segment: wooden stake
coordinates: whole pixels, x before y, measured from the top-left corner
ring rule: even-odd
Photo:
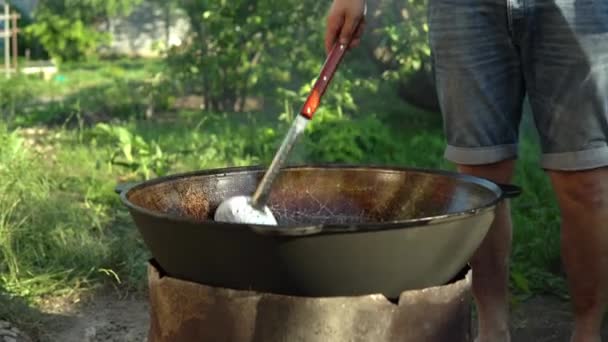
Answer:
[[[5,54],[4,55],[6,77],[9,78],[10,76],[10,22],[9,18],[10,12],[9,4],[5,2],[4,5],[4,21],[3,19],[4,25],[4,50]]]
[[[13,67],[15,71],[16,73],[18,69],[18,24],[17,19],[18,21],[19,16],[17,12],[14,12],[12,18],[12,34],[13,62]]]

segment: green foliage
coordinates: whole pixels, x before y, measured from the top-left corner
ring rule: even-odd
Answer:
[[[37,39],[56,62],[81,60],[95,55],[97,47],[101,44],[108,42],[111,37],[98,30],[97,26],[109,18],[126,14],[142,0],[44,0],[38,2],[34,16],[34,22],[25,28],[25,32],[31,38]]]
[[[92,139],[92,146],[95,147],[99,140],[107,145],[113,146],[114,150],[109,159],[110,165],[120,165],[125,167],[139,176],[148,179],[153,175],[158,176],[162,176],[167,173],[172,162],[171,158],[166,157],[159,145],[154,141],[148,142],[138,135],[134,134],[124,127],[118,126],[112,126],[104,123],[100,123],[95,126],[91,133]]]
[[[515,183],[521,186],[524,191],[521,197],[516,200],[512,201],[514,229],[512,260],[512,283],[514,291],[524,296],[544,292],[563,297],[567,297],[566,285],[564,279],[565,274],[562,269],[560,249],[560,215],[553,191],[547,175],[539,169],[538,158],[541,152],[538,143],[529,132],[526,131],[522,145],[522,152],[516,176]]]
[[[326,120],[323,125],[314,127],[306,140],[310,158],[319,162],[336,163],[367,163],[371,162],[378,163],[394,163],[398,158],[397,154],[399,147],[392,138],[392,133],[389,128],[373,115],[357,120],[351,120],[344,118],[339,118]]]
[[[296,1],[290,0],[278,2],[266,0],[253,2],[244,0],[228,2],[216,0],[208,1],[181,2],[190,16],[190,23],[194,30],[191,44],[170,51],[168,59],[169,73],[183,83],[191,91],[202,95],[205,100],[205,108],[214,111],[241,111],[248,96],[263,95],[273,98],[283,89],[291,89],[294,82],[302,84],[307,82],[316,76],[326,55],[322,48],[322,18],[327,9],[327,3],[315,1]]]
[[[81,60],[94,54],[96,49],[99,44],[107,42],[109,38],[106,34],[101,33],[86,25],[83,20],[67,18],[62,14],[57,14],[53,13],[47,9],[41,9],[36,16],[36,22],[26,28],[26,33],[39,40],[45,49],[54,60],[58,62],[69,60]]]
[[[52,125],[91,124],[96,122],[117,119],[125,120],[134,119],[150,119],[160,112],[171,110],[176,100],[176,85],[162,76],[162,61],[152,59],[144,60],[119,59],[111,61],[99,61],[87,63],[66,63],[52,80],[46,81],[36,77],[14,77],[7,80],[0,78],[0,115],[10,120],[11,124],[18,125],[47,124]]]
[[[199,94],[205,99],[205,109],[212,111],[242,111],[247,97],[255,96],[271,99],[271,104],[281,107],[287,99],[290,106],[303,99],[300,84],[306,84],[316,76],[324,60],[323,39],[328,4],[312,0],[296,1],[289,0],[278,2],[268,0],[227,2],[222,0],[177,1],[176,5],[182,7],[189,16],[193,30],[189,42],[169,52],[167,74],[179,82],[184,92]],[[348,54],[324,100],[324,106],[336,110],[355,111],[356,107],[352,96],[354,88],[366,87],[367,93],[361,92],[369,97],[371,88],[377,88],[383,76],[386,80],[403,82],[412,74],[421,70],[428,70],[430,53],[426,35],[428,31],[425,12],[426,0],[383,0],[371,4],[369,23],[362,46]]]
[[[45,149],[42,155],[48,156],[52,151],[56,164],[48,158],[40,158],[34,150],[25,147],[31,143],[23,137],[20,131],[8,131],[5,126],[0,126],[0,178],[0,190],[2,194],[0,198],[0,287],[20,296],[34,298],[47,294],[66,293],[93,285],[98,281],[108,277],[100,270],[108,268],[116,269],[122,276],[121,268],[125,261],[143,253],[137,247],[139,243],[132,230],[124,230],[120,224],[112,224],[117,219],[111,208],[117,204],[110,180],[103,178],[95,164],[95,153],[82,149],[70,149],[70,154]],[[57,139],[73,138],[66,133],[57,132]],[[56,146],[52,141],[45,146]]]
[[[0,150],[0,177],[3,181],[1,184],[0,211],[0,269],[1,273],[0,280],[6,288],[24,295],[35,294],[39,291],[53,290],[46,287],[49,279],[57,280],[64,279],[71,271],[71,267],[65,268],[77,254],[69,255],[69,250],[63,249],[69,245],[72,252],[77,252],[72,249],[78,246],[86,248],[91,247],[82,245],[81,236],[75,233],[79,228],[76,223],[86,219],[86,215],[76,218],[84,212],[69,202],[57,201],[62,197],[53,198],[52,194],[55,190],[55,186],[45,173],[41,162],[28,153],[16,132],[8,133],[4,127],[0,131],[0,141],[4,147]],[[55,226],[47,226],[49,222],[57,223]],[[29,283],[24,288],[19,285]],[[58,263],[63,267],[57,268]],[[61,217],[62,221],[57,220]]]
[[[430,48],[428,42],[428,27],[426,11],[427,0],[410,0],[406,1],[392,0],[383,0],[378,2],[374,10],[379,12],[378,23],[374,25],[371,33],[374,42],[378,42],[373,48],[378,51],[376,58],[384,64],[383,76],[389,79],[397,81],[404,81],[413,73],[422,70],[430,71]]]
[[[12,120],[17,113],[19,107],[29,104],[34,95],[34,89],[31,88],[27,78],[25,77],[13,77],[9,79],[2,77],[0,80],[0,119],[8,121]]]

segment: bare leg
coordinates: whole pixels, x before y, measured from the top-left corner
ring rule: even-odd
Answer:
[[[512,227],[509,203],[505,202],[497,207],[497,216],[486,237],[472,259],[471,264],[473,275],[472,287],[479,318],[479,331],[478,342],[510,342],[509,325],[508,285],[509,275],[509,260],[512,236]],[[501,183],[509,183],[513,177],[515,161],[505,161],[496,164],[477,166],[466,166],[462,165],[457,168],[463,173],[485,178]]]
[[[576,172],[550,172],[552,182],[557,195],[562,217],[562,258],[568,277],[568,284],[571,295],[575,319],[575,326],[572,338],[572,342],[601,342],[600,331],[602,321],[608,302],[608,169],[597,169],[592,171]]]

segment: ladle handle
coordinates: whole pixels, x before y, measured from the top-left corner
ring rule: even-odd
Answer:
[[[319,76],[315,82],[312,89],[309,94],[306,101],[300,111],[300,115],[304,116],[306,119],[311,120],[316,112],[317,108],[319,107],[320,101],[333,77],[337,68],[344,56],[348,45],[337,43],[332,48],[326,60],[322,70]]]
[[[251,206],[262,211],[267,202],[271,187],[280,170],[285,163],[289,154],[289,153],[304,130],[309,120],[299,115],[298,114],[293,122],[277,153],[275,155],[271,163],[251,198]]]
[[[326,90],[346,52],[348,47],[352,41],[353,35],[351,35],[347,44],[335,43],[331,50],[311,91],[298,116],[294,120],[278,151],[275,155],[268,169],[264,175],[252,197],[250,204],[255,208],[262,209],[266,204],[271,187],[280,170],[285,163],[290,152],[298,139],[304,130],[307,124],[313,117],[320,103],[320,100]],[[353,32],[356,33],[363,20],[361,18],[357,23]],[[364,17],[368,7],[365,5],[363,16]]]
[[[334,44],[327,57],[319,75],[312,88],[308,96],[306,101],[300,111],[300,115],[310,120],[312,119],[320,103],[321,98],[322,98],[335,74],[336,71],[351,43],[354,35],[358,31],[367,11],[367,6],[365,5],[363,16],[357,23],[346,44],[343,44],[338,42]]]

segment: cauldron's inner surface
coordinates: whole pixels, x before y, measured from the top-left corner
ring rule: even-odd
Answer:
[[[422,218],[475,209],[489,204],[497,198],[497,193],[478,184],[440,173],[417,171],[365,168],[316,168],[305,167],[283,170],[275,183],[268,203],[281,225],[299,223],[344,224],[382,222]],[[201,222],[213,219],[214,211],[222,201],[232,196],[252,193],[263,175],[263,171],[237,171],[233,173],[212,175],[191,175],[133,189],[127,195],[129,201],[138,206],[157,212],[187,217]]]

